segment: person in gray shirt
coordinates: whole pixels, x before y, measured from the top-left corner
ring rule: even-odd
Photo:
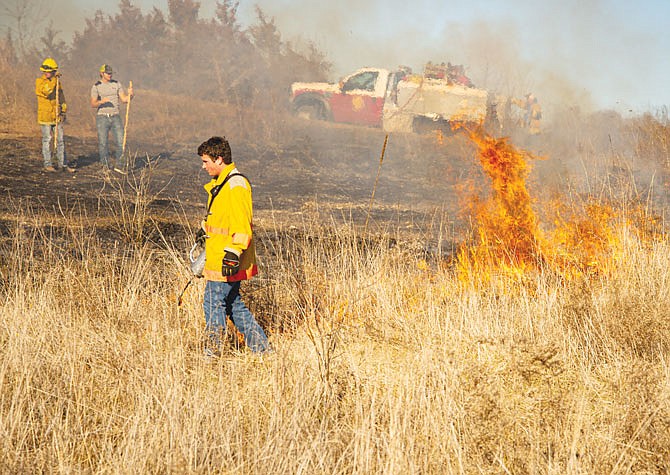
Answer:
[[[99,150],[99,159],[104,171],[110,171],[108,143],[108,138],[110,130],[116,143],[114,170],[122,174],[126,174],[126,165],[123,155],[123,126],[119,108],[120,102],[128,103],[133,94],[132,83],[126,92],[120,83],[112,78],[113,70],[109,64],[104,64],[99,68],[100,78],[91,88],[91,106],[97,109],[96,122]]]

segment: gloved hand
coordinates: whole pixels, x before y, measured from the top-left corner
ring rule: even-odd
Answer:
[[[204,245],[205,240],[207,236],[205,230],[202,228],[200,228],[196,231],[195,236],[195,242]]]
[[[240,265],[239,258],[236,254],[226,249],[224,256],[222,264],[222,275],[225,277],[229,277],[237,273]]]
[[[67,105],[66,103],[62,103],[61,106],[61,113],[63,114],[67,113]]]

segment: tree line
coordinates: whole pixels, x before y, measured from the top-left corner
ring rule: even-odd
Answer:
[[[36,67],[46,57],[53,57],[66,68],[68,75],[87,78],[104,63],[112,65],[122,78],[129,78],[142,87],[204,99],[235,103],[241,105],[253,101],[256,106],[264,100],[272,101],[285,96],[289,84],[296,80],[324,80],[330,71],[332,65],[311,41],[299,46],[284,40],[274,21],[257,6],[255,22],[246,28],[240,24],[237,14],[239,3],[232,0],[218,0],[213,18],[200,18],[200,2],[192,0],[168,0],[167,14],[156,7],[145,14],[129,0],[120,0],[117,14],[107,14],[98,9],[91,18],[86,18],[83,30],[75,32],[71,44],[59,39],[59,32],[51,22],[43,30],[43,34],[30,46],[20,31],[21,21],[25,26],[27,18],[15,18],[19,30],[8,29],[0,45],[0,60],[8,65]],[[30,5],[32,0],[16,0],[15,5]]]

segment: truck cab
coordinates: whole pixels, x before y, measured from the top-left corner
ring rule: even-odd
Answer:
[[[380,127],[382,120],[382,115],[389,76],[389,72],[382,69],[365,68],[345,77],[340,83],[340,92],[333,95],[330,102],[333,117],[336,122],[342,122]]]
[[[343,78],[339,83],[334,85],[325,83],[294,83],[291,89],[292,99],[294,108],[298,115],[329,120],[346,123],[378,127],[382,126],[382,115],[391,73],[387,70],[378,68],[362,68]]]

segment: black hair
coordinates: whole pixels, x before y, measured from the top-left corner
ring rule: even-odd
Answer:
[[[199,146],[196,153],[200,156],[207,155],[216,160],[217,157],[222,157],[224,164],[228,164],[232,163],[232,154],[230,146],[226,138],[218,136],[215,136],[210,138]]]

